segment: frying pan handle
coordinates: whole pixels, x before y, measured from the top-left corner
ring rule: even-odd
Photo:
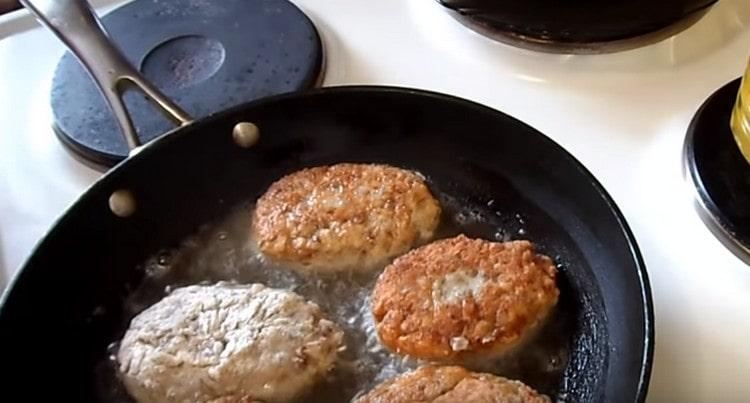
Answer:
[[[141,75],[130,63],[110,39],[99,19],[85,0],[19,0],[22,4],[34,14],[40,22],[54,32],[57,36],[81,62],[97,84],[113,112],[131,151],[141,144],[128,112],[122,99],[122,92],[128,88],[136,88],[143,92],[159,110],[178,125],[186,125],[193,119]]]

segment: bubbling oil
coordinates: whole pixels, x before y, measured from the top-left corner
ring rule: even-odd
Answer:
[[[312,273],[304,273],[267,261],[255,248],[250,238],[253,204],[245,204],[237,208],[221,220],[205,225],[175,248],[163,250],[146,261],[141,268],[145,274],[141,284],[125,300],[123,331],[133,317],[178,287],[194,284],[233,281],[240,283],[261,283],[270,287],[290,290],[319,305],[328,318],[343,328],[345,348],[329,375],[298,401],[348,402],[381,382],[420,366],[421,362],[391,353],[379,342],[370,309],[370,295],[382,267],[364,272],[352,270],[318,276]],[[527,344],[521,351],[501,360],[465,365],[472,369],[496,374],[524,381],[544,393],[553,393],[568,361],[564,313],[553,315],[535,340]],[[500,214],[493,213],[491,202],[484,208],[464,208],[460,200],[444,195],[438,197],[444,210],[435,239],[450,237],[463,233],[476,236],[480,232],[497,241],[507,241],[514,237],[510,230],[522,236],[525,232],[520,215],[502,214],[516,221],[512,227],[500,222]],[[110,355],[105,364],[113,377],[106,384],[113,385],[106,400],[127,401],[127,396],[116,377],[116,363],[114,357],[118,346],[116,341],[110,346]]]

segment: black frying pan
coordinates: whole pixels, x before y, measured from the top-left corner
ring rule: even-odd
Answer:
[[[650,373],[654,339],[653,308],[645,268],[634,239],[621,213],[595,178],[568,153],[539,132],[504,114],[465,100],[430,92],[384,87],[340,87],[264,99],[188,124],[145,146],[95,183],[59,220],[23,266],[4,295],[0,309],[0,355],[6,371],[3,395],[45,400],[93,401],[118,398],[102,380],[110,369],[97,365],[106,357],[108,344],[119,337],[132,314],[124,308],[124,300],[143,280],[142,262],[165,247],[173,247],[203,224],[224,215],[235,206],[254,200],[278,177],[304,167],[347,161],[381,162],[424,172],[434,193],[458,199],[458,207],[486,217],[460,228],[470,236],[490,238],[498,228],[537,243],[542,252],[554,256],[560,267],[561,296],[555,325],[542,335],[561,339],[566,353],[564,369],[549,376],[540,368],[527,367],[514,375],[554,397],[573,402],[629,402],[645,400]],[[109,205],[111,194],[125,188],[133,195],[137,208],[125,219],[114,214]],[[238,122],[254,122],[260,129],[260,142],[249,148],[239,146],[232,134]],[[78,8],[79,2],[68,1],[67,7]],[[55,12],[42,5],[36,12]]]

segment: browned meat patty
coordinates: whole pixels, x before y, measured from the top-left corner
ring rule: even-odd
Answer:
[[[372,308],[380,340],[391,350],[418,358],[447,362],[479,357],[493,358],[502,355],[516,346],[543,321],[557,301],[559,293],[555,283],[556,269],[550,258],[535,253],[529,241],[498,243],[461,236],[437,241],[417,249],[397,259],[384,270],[373,289]]]
[[[430,239],[439,222],[440,207],[420,176],[414,172],[384,165],[376,165],[343,163],[335,165],[306,169],[290,174],[275,182],[257,202],[252,228],[254,238],[261,252],[274,260],[289,263],[319,272],[329,272],[347,268],[368,269],[408,250],[416,244]]]
[[[489,374],[471,372],[461,367],[453,366],[442,367],[426,366],[409,373],[404,374],[379,385],[371,391],[355,400],[356,403],[549,403],[550,399],[546,396],[540,394],[521,382],[512,380]]]

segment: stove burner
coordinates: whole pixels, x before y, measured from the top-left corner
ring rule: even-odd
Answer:
[[[319,36],[311,21],[288,0],[136,0],[117,9],[102,18],[103,23],[126,57],[166,94],[196,119],[264,96],[308,89],[317,85],[322,77],[323,52]],[[112,114],[92,80],[72,54],[66,53],[60,61],[54,75],[51,96],[55,131],[59,139],[82,161],[97,168],[110,167],[126,157],[128,149]],[[127,92],[123,96],[143,144],[174,127],[139,94]]]
[[[650,45],[671,37],[690,27],[703,17],[717,0],[682,0],[694,2],[694,8],[682,8],[674,4],[664,4],[665,10],[669,7],[676,8],[683,14],[671,15],[665,11],[658,16],[649,17],[647,12],[653,12],[653,3],[641,4],[646,12],[641,15],[628,15],[638,11],[638,6],[633,3],[618,5],[608,2],[599,3],[612,15],[603,15],[593,22],[590,17],[597,13],[578,10],[584,5],[588,8],[592,3],[578,3],[543,1],[514,3],[490,2],[483,0],[437,0],[460,23],[479,34],[512,46],[542,52],[568,54],[598,54],[618,52]]]
[[[743,157],[734,139],[729,125],[730,117],[740,85],[740,78],[726,85],[714,93],[700,108],[693,119],[688,130],[684,148],[686,174],[690,176],[697,190],[696,202],[702,219],[713,233],[734,253],[744,261],[750,265],[750,164]]]

